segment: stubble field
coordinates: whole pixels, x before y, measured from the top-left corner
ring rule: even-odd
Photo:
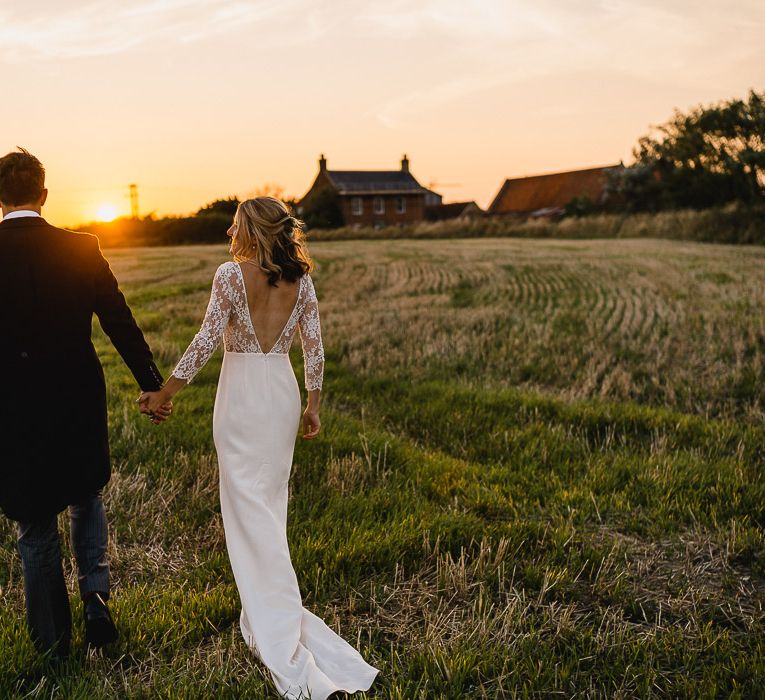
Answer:
[[[306,605],[353,642],[382,672],[369,698],[638,697],[759,697],[765,684],[765,567],[763,457],[765,453],[765,249],[644,240],[573,241],[477,239],[321,242],[313,245],[327,359],[320,440],[297,444],[288,530],[293,558]],[[0,523],[0,697],[93,698],[277,697],[238,635],[238,597],[226,556],[217,498],[217,468],[211,434],[211,413],[221,352],[178,399],[172,421],[154,428],[133,409],[137,389],[117,354],[98,329],[96,336],[108,379],[114,475],[108,491],[115,616],[122,635],[115,647],[97,656],[82,652],[81,609],[75,604],[75,654],[70,662],[53,671],[36,658],[24,632],[21,575],[10,522]],[[213,271],[228,256],[225,246],[109,250],[107,255],[166,375],[190,340],[204,313]],[[292,352],[298,376],[302,376],[298,342]],[[67,572],[74,591],[71,557],[67,548]]]

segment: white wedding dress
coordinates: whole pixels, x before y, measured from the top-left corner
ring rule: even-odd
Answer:
[[[269,669],[279,692],[286,698],[323,700],[336,691],[354,692],[368,689],[379,671],[316,616],[304,608],[288,548],[286,528],[289,477],[301,411],[300,391],[288,355],[296,330],[300,331],[307,389],[321,389],[324,361],[317,300],[311,278],[307,274],[299,279],[297,301],[276,343],[268,353],[262,353],[250,315],[241,267],[237,262],[226,262],[217,269],[204,322],[172,374],[190,382],[223,339],[225,351],[214,408],[213,433],[219,462],[221,510],[228,552],[242,604],[240,624],[245,641]]]

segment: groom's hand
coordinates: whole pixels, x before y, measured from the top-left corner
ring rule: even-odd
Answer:
[[[160,404],[160,392],[143,392],[136,401],[138,405],[140,412],[150,417],[151,421],[156,425],[162,423],[172,414],[173,406],[172,401],[165,401]]]

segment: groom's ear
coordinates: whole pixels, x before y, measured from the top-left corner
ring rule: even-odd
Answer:
[[[47,188],[43,188],[41,196],[39,202],[40,207],[44,206],[45,203],[47,199],[48,194],[48,190]]]

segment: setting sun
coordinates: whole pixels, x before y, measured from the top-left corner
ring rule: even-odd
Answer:
[[[118,214],[116,207],[112,205],[108,204],[104,204],[99,207],[97,211],[97,220],[103,222],[108,222],[112,221],[117,218]]]

